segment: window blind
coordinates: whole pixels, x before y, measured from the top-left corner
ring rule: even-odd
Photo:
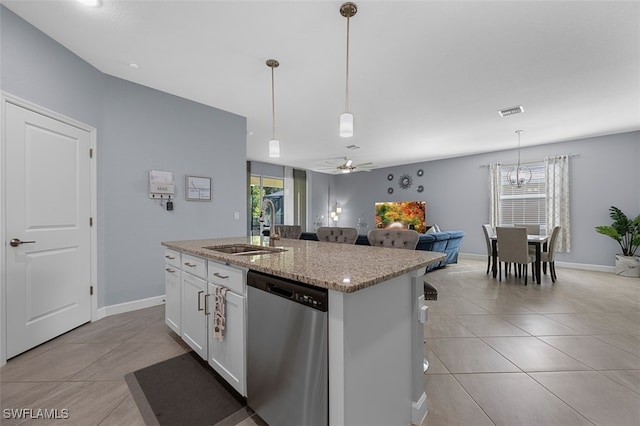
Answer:
[[[531,181],[520,188],[510,185],[507,176],[510,169],[517,165],[504,165],[501,169],[500,194],[499,223],[503,225],[511,225],[517,223],[528,223],[546,225],[546,190],[545,167],[543,162],[537,163],[527,164],[532,173]]]

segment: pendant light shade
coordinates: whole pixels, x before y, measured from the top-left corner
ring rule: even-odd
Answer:
[[[269,157],[275,158],[280,157],[280,145],[279,140],[276,139],[275,134],[275,100],[274,77],[274,69],[279,66],[279,62],[274,59],[270,59],[266,61],[266,65],[271,68],[271,72],[272,114],[272,137],[269,141],[268,149]]]
[[[339,129],[341,137],[353,137],[353,114],[346,112],[340,115],[340,124]]]
[[[269,139],[269,157],[279,157],[280,155],[280,147],[279,140],[275,139],[271,139],[270,141]]]
[[[341,137],[352,137],[354,133],[354,123],[353,116],[349,111],[349,57],[350,37],[349,39],[350,31],[350,18],[354,16],[357,12],[357,8],[355,4],[351,2],[346,2],[340,8],[340,13],[342,16],[347,18],[347,29],[346,52],[346,63],[345,86],[345,112],[340,115],[339,133]]]
[[[525,166],[521,166],[520,159],[520,135],[522,132],[522,130],[518,130],[515,132],[518,136],[518,153],[517,166],[509,170],[507,174],[507,179],[510,185],[515,187],[520,188],[531,181],[532,177],[532,173],[530,169]]]

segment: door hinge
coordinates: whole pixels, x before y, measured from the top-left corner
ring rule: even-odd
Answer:
[[[93,295],[94,293],[94,287],[92,286],[90,286],[90,295]]]
[[[90,227],[93,226],[93,219],[91,216],[89,219],[89,223]]]
[[[89,157],[92,158],[93,158],[93,148],[90,148],[89,153]]]

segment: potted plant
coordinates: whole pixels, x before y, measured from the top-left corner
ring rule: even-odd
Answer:
[[[616,254],[616,261],[615,272],[617,275],[633,277],[640,277],[640,256],[634,255],[640,246],[640,215],[633,220],[628,218],[621,210],[612,205],[609,210],[611,219],[614,221],[610,226],[595,226],[597,232],[615,239],[619,244],[622,250],[622,254]]]

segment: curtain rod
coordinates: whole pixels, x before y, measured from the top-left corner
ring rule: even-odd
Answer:
[[[558,158],[559,157],[566,156],[570,158],[579,157],[581,157],[581,154],[576,154],[570,153],[572,154],[563,154],[547,156],[546,158],[554,157]],[[538,160],[540,161],[521,162],[521,166],[523,164],[532,164],[540,162],[545,160]],[[482,168],[486,168],[490,167],[491,163],[489,164],[482,164],[478,167]],[[496,164],[500,164],[502,163],[498,163]]]

